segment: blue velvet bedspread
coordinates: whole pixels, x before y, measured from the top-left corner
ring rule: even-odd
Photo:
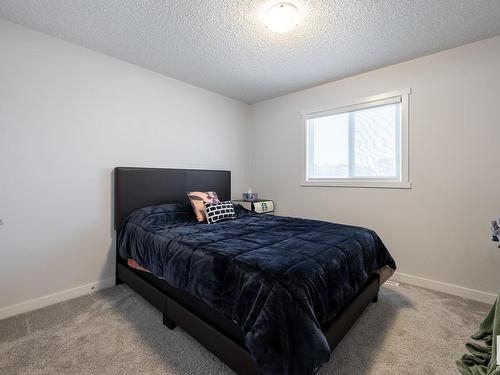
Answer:
[[[320,326],[332,320],[341,308],[355,295],[371,273],[385,266],[395,269],[395,262],[376,233],[368,229],[319,221],[277,216],[254,214],[236,205],[237,219],[209,225],[196,222],[191,207],[186,204],[171,204],[143,208],[129,216],[119,236],[119,252],[122,257],[132,259],[172,285],[197,297],[242,327],[246,346],[263,372],[267,374],[311,374],[331,356],[329,346]]]

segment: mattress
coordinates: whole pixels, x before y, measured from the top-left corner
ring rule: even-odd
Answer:
[[[212,224],[198,223],[189,204],[170,204],[142,208],[128,217],[120,233],[118,243],[120,255],[165,280],[171,285],[196,297],[237,324],[243,331],[245,344],[261,370],[267,374],[311,374],[330,357],[330,349],[321,328],[324,323],[331,321],[359,290],[371,273],[383,268],[395,270],[395,262],[376,233],[369,229],[321,221],[257,214],[236,206],[237,219]]]

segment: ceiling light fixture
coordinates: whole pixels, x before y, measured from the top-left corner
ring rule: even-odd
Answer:
[[[283,3],[278,3],[269,8],[265,14],[263,20],[266,27],[271,30],[277,33],[285,33],[291,30],[298,25],[300,19],[300,15],[299,11],[296,6],[290,3],[286,2],[281,2]]]

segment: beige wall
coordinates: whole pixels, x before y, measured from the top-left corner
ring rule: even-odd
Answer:
[[[134,166],[229,169],[233,171],[233,185],[235,193],[247,188],[247,155],[245,144],[247,105],[19,26],[0,20],[0,217],[4,224],[0,229],[0,318],[89,291],[92,286],[106,286],[112,284],[114,275],[114,257],[111,209],[111,170],[117,166]],[[16,307],[12,305],[43,297]]]
[[[487,292],[496,292],[500,286],[500,249],[490,241],[489,220],[500,215],[500,36],[479,42],[263,102],[251,106],[250,131],[254,136],[251,145],[251,187],[263,197],[275,199],[279,214],[320,219],[369,227],[377,231],[396,259],[400,272],[423,278]],[[410,103],[410,177],[413,187],[409,190],[364,188],[301,187],[302,139],[300,111],[405,88],[411,88]],[[444,284],[423,282],[423,285],[437,286],[456,293]]]

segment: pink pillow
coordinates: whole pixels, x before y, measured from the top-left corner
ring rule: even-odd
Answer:
[[[217,192],[200,192],[194,191],[196,192],[186,192],[189,198],[193,208],[195,214],[198,221],[201,222],[207,220],[204,213],[205,209],[204,204],[207,203],[218,203],[220,202],[216,193]]]

